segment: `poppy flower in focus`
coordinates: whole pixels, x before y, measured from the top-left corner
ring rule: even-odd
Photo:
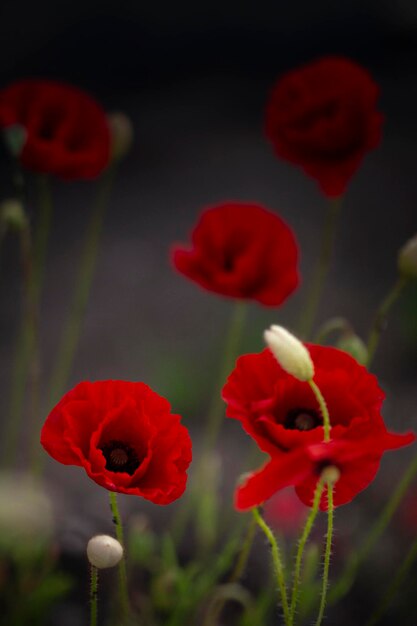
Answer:
[[[273,145],[277,155],[299,166],[309,175],[315,179],[326,196],[337,197],[344,193],[350,180],[359,167],[365,154],[376,147],[380,142],[383,116],[377,109],[379,88],[365,68],[345,57],[324,57],[287,73],[279,79],[273,88],[267,105],[266,116],[266,135]]]
[[[82,466],[91,479],[108,490],[140,496],[157,504],[168,504],[180,497],[185,489],[187,478],[186,471],[191,461],[191,441],[187,430],[180,422],[180,416],[171,414],[169,403],[141,382],[110,381],[82,382],[66,394],[48,416],[41,432],[41,443],[50,456],[62,464]]]
[[[173,263],[178,271],[206,289],[224,296],[245,300],[254,300],[266,306],[279,306],[295,290],[299,282],[297,266],[298,254],[296,240],[289,226],[277,215],[258,205],[234,202],[218,205],[205,211],[191,234],[192,246],[188,250],[177,246],[173,252]]]
[[[414,439],[414,435],[396,435],[388,432],[381,416],[381,410],[384,394],[378,385],[377,379],[347,353],[334,348],[306,344],[314,365],[314,379],[326,401],[330,416],[332,441],[325,444],[322,418],[315,396],[307,383],[298,380],[283,370],[269,349],[257,354],[250,354],[240,357],[223,390],[223,397],[227,405],[226,414],[230,417],[241,421],[243,427],[262,450],[270,455],[271,461],[264,469],[254,474],[251,489],[258,479],[265,488],[257,487],[259,494],[269,492],[268,497],[285,486],[296,485],[298,494],[305,504],[311,503],[318,477],[317,466],[324,467],[324,452],[329,455],[326,463],[343,469],[343,474],[336,486],[335,503],[340,504],[347,502],[373,479],[384,451],[410,444]],[[238,500],[238,506],[243,507],[242,501]]]
[[[264,467],[250,475],[244,484],[237,488],[235,501],[237,510],[245,510],[261,504],[279,490],[292,485],[296,487],[296,492],[302,502],[308,506],[312,505],[317,484],[323,471],[330,467],[337,472],[338,478],[333,488],[334,496],[334,506],[339,506],[349,502],[372,482],[378,470],[382,455],[385,451],[411,444],[415,439],[413,434],[402,435],[380,434],[372,438],[362,438],[360,429],[355,433],[353,429],[347,437],[297,448],[289,453],[275,456]],[[328,510],[327,485],[321,497],[320,506],[321,510]]]
[[[26,136],[19,158],[23,167],[33,171],[55,175],[64,179],[91,179],[99,175],[108,164],[110,155],[110,133],[106,115],[97,102],[86,93],[76,87],[55,81],[29,79],[16,82],[0,91],[0,125],[4,130],[14,125],[18,125],[24,128]]]

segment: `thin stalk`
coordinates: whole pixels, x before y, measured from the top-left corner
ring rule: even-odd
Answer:
[[[326,402],[320,390],[314,381],[310,380],[311,381],[307,381],[311,388],[314,394],[319,405],[320,409],[323,419],[324,437],[324,441],[328,442],[330,439],[330,431],[331,429],[330,418]]]
[[[91,566],[90,591],[90,626],[97,626],[98,602],[98,570],[95,566]]]
[[[331,551],[333,532],[334,509],[333,500],[333,486],[328,480],[327,485],[328,507],[328,526],[327,530],[323,572],[322,583],[322,587],[319,611],[315,626],[320,626],[322,622],[326,606],[328,586]]]
[[[278,543],[273,533],[260,514],[259,510],[255,507],[252,511],[255,520],[265,535],[271,547],[273,563],[278,587],[280,592],[281,600],[284,616],[285,625],[290,626],[290,614],[284,572],[284,568],[279,548]]]
[[[239,342],[242,334],[246,317],[247,307],[244,302],[237,301],[233,309],[226,340],[223,359],[221,364],[218,378],[213,392],[211,404],[208,414],[200,457],[200,462],[196,468],[195,475],[195,481],[197,485],[197,489],[192,485],[188,492],[188,497],[184,500],[175,517],[173,525],[173,536],[177,544],[181,542],[188,523],[196,506],[196,500],[200,486],[200,477],[210,451],[215,445],[222,423],[224,412],[224,403],[221,396],[221,391],[232,368],[238,351]]]
[[[291,626],[294,622],[296,607],[298,599],[299,587],[301,576],[301,570],[304,552],[306,544],[319,511],[319,506],[323,492],[324,486],[323,482],[319,481],[317,484],[314,496],[312,507],[308,516],[301,536],[299,542],[296,557],[295,567],[293,581],[293,586],[291,598],[290,615],[290,622]]]
[[[246,534],[243,541],[241,550],[240,551],[234,568],[228,580],[229,583],[233,583],[238,581],[242,576],[246,566],[254,539],[256,532],[257,524],[257,520],[253,517],[252,517],[247,529]]]
[[[13,464],[16,459],[18,440],[22,425],[26,386],[29,377],[31,393],[31,414],[36,417],[39,413],[40,375],[39,352],[39,309],[48,241],[53,207],[47,178],[39,175],[38,182],[39,207],[34,238],[32,242],[29,226],[21,231],[20,244],[24,294],[24,305],[21,324],[16,347],[12,375],[9,411],[4,442],[4,457],[6,465]]]
[[[316,264],[311,282],[306,304],[303,308],[302,315],[299,322],[299,333],[303,338],[308,339],[311,334],[314,324],[331,261],[337,223],[341,208],[342,202],[342,196],[329,201],[328,209],[323,231],[318,259]]]
[[[126,621],[130,614],[130,605],[128,592],[126,562],[124,556],[119,563],[118,567],[119,577],[119,598],[121,610],[124,621]],[[109,494],[110,506],[113,518],[113,522],[115,526],[116,536],[117,539],[124,549],[125,549],[123,528],[120,513],[118,507],[116,493],[110,491]]]
[[[71,372],[82,328],[85,313],[93,281],[102,229],[104,215],[112,188],[115,172],[115,166],[110,166],[104,175],[101,182],[84,239],[77,276],[67,319],[65,324],[52,373],[47,395],[49,408],[55,405],[64,392]],[[32,447],[32,459],[34,472],[41,472],[45,457],[39,445],[39,422],[35,430]]]
[[[368,621],[366,622],[365,626],[375,626],[380,620],[388,608],[405,581],[417,557],[417,538],[413,543],[406,557],[401,564],[387,590],[383,595],[383,599]]]
[[[212,396],[212,400],[208,415],[205,434],[203,439],[205,450],[209,450],[214,447],[221,426],[224,413],[224,402],[221,396],[221,391],[232,368],[238,351],[239,344],[243,330],[246,316],[247,308],[246,304],[242,301],[237,301],[234,306],[227,337],[224,351],[224,355],[217,382]]]
[[[347,333],[352,333],[352,327],[348,320],[344,318],[340,317],[336,317],[330,319],[323,324],[318,330],[313,339],[313,343],[318,344],[323,344],[329,335],[336,332]]]
[[[372,527],[366,538],[357,552],[352,554],[347,562],[345,570],[339,580],[333,588],[329,596],[329,602],[333,604],[346,595],[353,585],[358,567],[367,557],[380,538],[387,527],[417,473],[417,455],[409,465],[378,518]]]
[[[400,296],[404,288],[409,283],[409,278],[403,275],[399,275],[396,282],[382,302],[374,318],[373,323],[368,338],[367,345],[368,357],[366,365],[369,368],[372,362],[380,340],[382,332],[384,331],[388,314],[390,310]]]
[[[62,337],[52,374],[49,388],[48,399],[51,407],[59,400],[64,391],[71,371],[80,335],[85,312],[93,280],[99,248],[99,244],[102,231],[104,214],[107,207],[114,179],[115,169],[111,166],[103,176],[91,215],[84,239],[77,277],[68,316]]]

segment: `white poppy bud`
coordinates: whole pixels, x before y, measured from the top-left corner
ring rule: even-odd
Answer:
[[[398,268],[401,274],[410,278],[417,278],[417,235],[408,240],[404,246],[400,249],[398,257]]]
[[[123,556],[123,546],[114,538],[107,535],[97,535],[90,539],[87,545],[87,555],[89,560],[92,565],[99,569],[103,569],[115,567],[119,563]]]
[[[264,331],[264,338],[266,343],[281,366],[284,370],[296,378],[301,381],[309,381],[313,379],[314,375],[314,365],[310,355],[306,347],[293,335],[281,326],[272,325],[269,330]]]

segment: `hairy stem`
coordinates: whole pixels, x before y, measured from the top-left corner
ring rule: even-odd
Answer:
[[[320,626],[323,619],[326,606],[329,576],[329,572],[330,562],[333,531],[334,507],[333,502],[333,485],[329,482],[327,482],[328,510],[328,526],[327,530],[323,572],[322,583],[322,587],[319,610],[315,626]]]
[[[288,602],[287,591],[285,582],[284,569],[282,559],[277,541],[273,533],[262,517],[257,507],[251,510],[255,520],[258,525],[265,535],[271,547],[273,563],[278,587],[280,594],[284,617],[285,625],[290,626],[290,614]]]

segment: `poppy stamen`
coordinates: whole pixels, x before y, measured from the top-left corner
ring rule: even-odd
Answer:
[[[289,411],[285,419],[284,424],[285,428],[292,430],[308,431],[322,425],[323,422],[321,417],[315,410],[302,408],[297,408]]]
[[[100,448],[106,460],[106,469],[115,472],[124,472],[133,475],[136,470],[139,466],[141,462],[134,448],[124,442],[116,440],[111,440]]]

